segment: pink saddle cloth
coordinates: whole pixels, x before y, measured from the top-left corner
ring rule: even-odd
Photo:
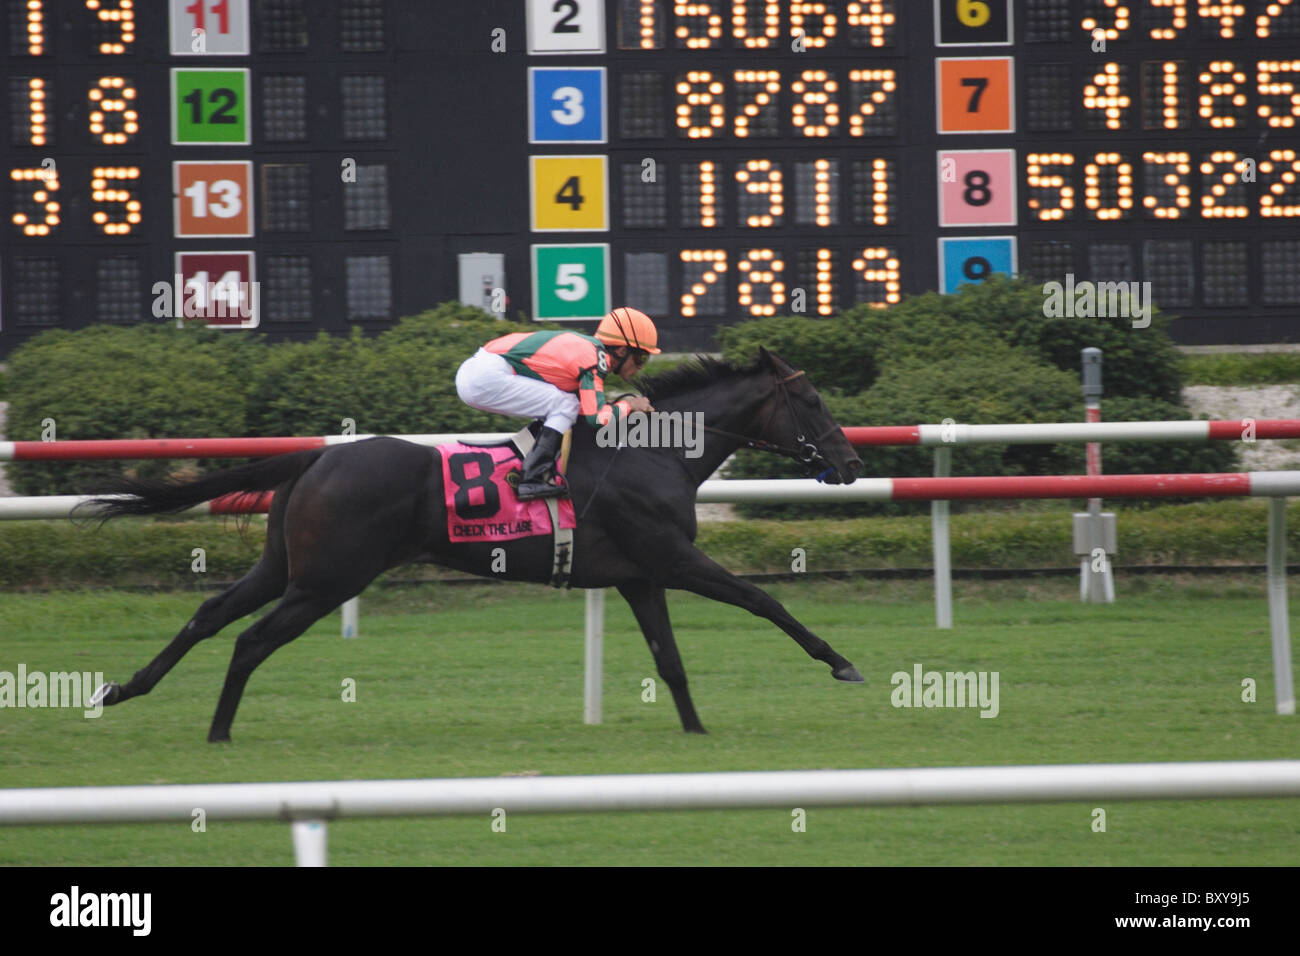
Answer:
[[[505,480],[505,475],[522,464],[513,446],[471,446],[458,443],[437,445],[441,458],[445,501],[448,517],[448,532],[451,542],[502,541],[538,535],[552,535],[550,515],[545,500],[520,502],[514,490]],[[560,528],[576,528],[574,505],[567,497],[557,500]]]

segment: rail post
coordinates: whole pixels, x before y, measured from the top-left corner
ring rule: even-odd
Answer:
[[[1112,571],[1112,558],[1116,549],[1115,514],[1102,514],[1100,497],[1089,498],[1087,514],[1074,514],[1076,554],[1082,552],[1080,589],[1081,599],[1091,603],[1114,603],[1114,589]],[[1082,380],[1086,421],[1091,424],[1101,422],[1100,401],[1102,393],[1102,350],[1090,347],[1082,350]],[[1086,463],[1088,476],[1101,475],[1101,444],[1089,441],[1086,445]],[[1093,568],[1099,550],[1101,554],[1101,570]]]
[[[1268,553],[1267,557],[1268,597],[1275,690],[1276,713],[1280,715],[1295,715],[1295,700],[1290,643],[1286,573],[1286,537],[1285,533],[1286,497],[1271,497],[1269,502]]]

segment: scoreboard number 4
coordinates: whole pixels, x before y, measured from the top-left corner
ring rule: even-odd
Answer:
[[[531,160],[532,210],[532,232],[561,231],[606,231],[608,227],[607,186],[607,157],[598,155],[586,156],[532,156]]]

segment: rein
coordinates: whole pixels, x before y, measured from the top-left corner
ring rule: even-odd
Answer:
[[[803,369],[776,380],[777,386],[785,400],[788,411],[796,427],[795,440],[799,447],[795,448],[780,445],[761,438],[755,439],[736,433],[706,425],[703,430],[736,440],[748,448],[762,452],[769,452],[790,458],[807,467],[822,456],[818,444],[837,430],[839,426],[833,425],[810,440],[804,435],[805,429],[790,397],[787,386],[790,381],[805,374]],[[759,433],[766,432],[776,411],[775,406]],[[827,469],[823,476],[833,469]]]
[[[809,469],[822,456],[818,444],[837,431],[840,427],[834,424],[810,440],[806,438],[804,426],[793,404],[787,387],[788,383],[805,374],[804,370],[798,370],[783,378],[774,378],[796,428],[795,440],[799,447],[791,448],[762,439],[756,439],[708,425],[703,426],[705,431],[733,439],[751,449],[781,455],[792,459]],[[577,518],[582,519],[595,499],[595,492],[604,482],[621,446],[614,452]],[[759,433],[766,432],[776,411],[775,405]],[[835,470],[829,467],[816,476],[818,481],[822,481]]]

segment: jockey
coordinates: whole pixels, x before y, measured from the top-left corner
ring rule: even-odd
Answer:
[[[564,496],[567,488],[552,481],[554,464],[564,434],[581,414],[596,429],[630,413],[654,411],[649,401],[641,395],[606,404],[603,379],[610,371],[628,379],[646,364],[649,354],[658,354],[657,331],[651,319],[639,310],[620,306],[601,320],[594,337],[576,331],[558,330],[508,334],[488,342],[460,366],[456,376],[457,393],[469,406],[483,411],[545,420],[536,441],[525,459],[517,492],[519,500]]]

